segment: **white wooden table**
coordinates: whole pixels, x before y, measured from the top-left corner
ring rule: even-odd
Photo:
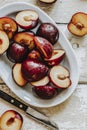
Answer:
[[[77,58],[79,63],[80,69],[80,77],[78,85],[76,89],[69,99],[63,103],[55,107],[50,108],[46,109],[38,109],[48,115],[53,120],[59,125],[60,130],[87,130],[87,36],[80,38],[76,37],[68,32],[66,28],[68,23],[70,19],[73,14],[79,11],[83,11],[83,12],[87,13],[87,0],[57,0],[57,2],[49,5],[43,4],[37,0],[20,0],[23,1],[28,2],[40,7],[42,9],[48,14],[52,17],[57,24],[59,28],[61,28],[64,32],[67,38],[69,39],[72,46],[76,53]],[[16,108],[10,105],[2,100],[0,100],[0,114],[1,114],[8,109],[15,109],[20,112],[23,116],[24,120],[24,122],[22,130],[37,130],[35,129],[42,130],[51,130],[46,127],[40,124],[39,124],[31,119],[26,117],[24,113]],[[0,89],[12,95],[12,96],[16,97],[8,88],[4,82],[0,79]],[[0,6],[1,6],[8,3],[16,1],[21,1],[19,0],[0,0]]]

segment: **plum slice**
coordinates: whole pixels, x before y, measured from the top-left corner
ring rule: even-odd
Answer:
[[[4,31],[0,30],[0,55],[4,53],[8,48],[9,46],[9,40],[7,35]]]
[[[0,20],[0,30],[2,30],[6,32],[10,40],[11,38],[12,40],[13,35],[18,31],[18,27],[16,22],[14,22],[16,21],[11,18],[7,17],[1,17]]]
[[[37,12],[33,10],[26,10],[19,12],[16,16],[16,21],[21,28],[26,29],[31,29],[35,27],[36,27],[37,23],[38,25],[39,16]]]
[[[12,71],[12,75],[15,82],[18,86],[22,87],[26,85],[27,83],[27,81],[23,78],[21,70],[21,65],[22,67],[21,63],[17,63],[13,66]]]
[[[37,36],[35,36],[34,39],[35,43],[37,48],[43,56],[45,58],[49,59],[52,55],[53,50],[53,46],[51,44],[47,39]]]
[[[51,58],[47,59],[46,58],[44,59],[49,66],[53,66],[59,64],[63,59],[65,55],[65,51],[62,49],[54,49],[52,54]]]
[[[34,48],[35,47],[34,40],[34,36],[30,34],[27,32],[18,32],[14,37],[14,41],[20,44],[28,46],[28,47],[30,50]]]
[[[49,78],[50,77],[46,76],[41,79],[35,82],[31,82],[30,81],[31,85],[36,86],[43,86],[48,84],[49,82]]]

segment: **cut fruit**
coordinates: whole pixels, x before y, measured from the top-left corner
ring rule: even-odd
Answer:
[[[48,67],[43,63],[37,60],[33,59],[26,59],[22,64],[22,72],[24,79],[26,79],[28,81],[32,82],[37,81],[41,79],[45,76],[46,76],[46,75],[48,71]]]
[[[21,70],[21,65],[22,64],[18,63],[14,65],[12,69],[12,76],[16,84],[22,87],[26,85],[27,83],[27,81],[23,78]]]
[[[56,2],[56,0],[40,0],[41,2],[50,4]]]
[[[20,63],[24,61],[27,57],[28,53],[29,50],[28,50],[27,46],[24,46],[17,43],[12,43],[11,45],[10,43],[9,49],[8,47],[7,53],[6,53],[9,60],[15,63],[19,62]]]
[[[50,77],[46,76],[45,77],[41,79],[39,81],[33,82],[29,82],[32,84],[30,85],[37,86],[43,86],[48,84],[49,82],[49,78]]]
[[[13,110],[9,110],[5,112],[1,115],[0,120],[0,130],[21,130],[23,122],[23,119],[21,115],[17,112]]]
[[[43,57],[48,59],[52,56],[53,48],[53,47],[49,41],[41,37],[37,36],[35,36],[34,39],[35,43],[37,48],[43,56]]]
[[[32,50],[30,53],[29,51],[28,58],[33,59],[41,60],[41,56],[39,52],[37,51],[39,50],[34,50],[36,49]]]
[[[56,89],[48,85],[44,85],[46,86],[35,86],[32,88],[34,93],[39,97],[43,99],[50,99],[54,97],[57,93]]]
[[[68,22],[68,26],[67,26],[69,31],[73,34],[77,36],[85,36],[83,35],[87,34],[87,14],[86,14],[82,12],[77,12],[79,13],[74,14],[71,19],[69,23]]]
[[[57,28],[51,23],[42,23],[39,27],[36,33],[38,37],[39,36],[40,36],[46,39],[52,44],[54,45],[58,40],[59,36],[59,32]]]
[[[49,76],[52,83],[56,86],[60,88],[67,88],[71,85],[70,74],[69,70],[64,67],[60,65],[55,65],[57,66],[53,66],[50,71]]]
[[[54,51],[53,49],[53,53],[51,57],[52,58],[46,59],[47,58],[44,59],[48,65],[53,66],[59,64],[63,59],[65,55],[65,51],[61,49],[55,49]]]
[[[21,32],[17,33],[14,37],[14,41],[20,44],[28,46],[28,47],[30,50],[34,48],[35,47],[34,40],[34,36],[30,34],[27,32]]]
[[[16,16],[16,21],[21,28],[26,29],[31,29],[35,27],[36,27],[37,23],[38,25],[39,16],[37,12],[33,10],[27,10],[19,12]]]
[[[14,34],[18,31],[18,27],[16,23],[12,18],[6,17],[1,17],[0,20],[0,30],[2,30],[6,32],[10,40],[12,38]]]
[[[9,40],[7,35],[4,31],[0,30],[0,55],[4,53],[8,48],[9,46]]]

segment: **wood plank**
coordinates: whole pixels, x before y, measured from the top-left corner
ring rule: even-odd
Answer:
[[[83,12],[87,13],[87,0],[73,0],[75,1],[71,0],[58,0],[53,4],[44,4],[41,2],[38,1],[40,0],[22,0],[21,1],[26,2],[31,3],[39,7],[52,17],[55,22],[60,23],[68,23],[71,18],[72,15],[77,12]],[[0,0],[0,6],[1,6],[7,3],[11,3],[15,1],[16,0],[5,0]],[[16,1],[17,2],[21,2],[19,1],[21,0],[17,0]]]
[[[78,85],[76,89],[72,95],[63,103],[54,107],[50,108],[43,108],[45,109],[38,108],[36,109],[42,112],[48,116],[54,121],[57,123],[60,129],[61,130],[87,130],[87,85]],[[35,122],[30,118],[27,118],[23,112],[15,107],[7,103],[2,100],[0,100],[0,114],[1,114],[5,111],[9,109],[13,109],[21,113],[24,119],[23,130],[26,130],[26,128],[30,130],[37,130],[35,129],[42,130],[48,130],[48,128],[47,128],[42,125]],[[10,91],[4,88],[7,86],[3,85],[3,90],[10,94],[14,96],[14,94]],[[1,85],[0,88],[1,90]],[[33,126],[32,124],[33,122]],[[28,122],[30,123],[27,123]]]

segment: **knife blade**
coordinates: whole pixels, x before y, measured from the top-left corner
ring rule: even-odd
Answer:
[[[49,117],[48,117],[42,113],[36,110],[30,106],[26,105],[13,97],[9,95],[1,90],[0,91],[0,98],[1,98],[6,101],[15,106],[18,108],[20,108],[22,110],[29,116],[35,120],[36,120],[45,125],[53,129],[54,130],[59,130],[59,129],[56,123],[49,119]]]

